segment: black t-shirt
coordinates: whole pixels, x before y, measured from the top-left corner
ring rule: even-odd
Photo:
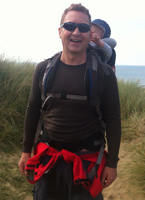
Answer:
[[[98,119],[92,110],[91,106],[87,101],[83,102],[76,100],[62,100],[53,98],[47,109],[46,118],[44,122],[44,126],[50,137],[54,140],[59,141],[65,143],[82,143],[87,144],[87,140],[92,142],[95,138],[100,137],[100,128],[98,123]],[[120,113],[120,109],[118,91],[116,78],[111,68],[108,68],[110,75],[105,77],[104,83],[105,85],[104,91],[101,95],[101,100],[103,117],[105,121],[106,125],[106,130],[108,149],[108,160],[107,165],[112,167],[116,166],[118,159],[118,155],[120,142],[121,130]],[[32,147],[39,118],[40,114],[41,104],[41,84],[44,72],[48,61],[47,60],[38,64],[34,74],[32,87],[28,106],[25,119],[25,128],[23,146],[23,152],[31,152]],[[85,95],[84,80],[85,64],[77,66],[69,66],[61,62],[60,61],[57,71],[51,90],[51,92],[60,92],[60,91],[72,94]],[[90,141],[89,138],[93,138]]]

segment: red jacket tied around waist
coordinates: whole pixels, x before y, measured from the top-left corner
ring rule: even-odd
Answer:
[[[106,162],[106,156],[107,152],[105,150],[103,156],[101,163],[98,168],[96,175],[94,177],[92,182],[88,179],[88,175],[91,170],[94,166],[97,160],[99,153],[100,152],[90,153],[86,152],[85,154],[78,155],[75,153],[73,153],[64,149],[60,151],[58,151],[52,147],[49,146],[45,143],[39,143],[35,149],[34,152],[34,156],[29,159],[26,165],[25,169],[29,171],[34,171],[34,181],[28,181],[30,182],[34,184],[34,183],[40,179],[43,174],[48,172],[49,170],[53,168],[54,164],[61,158],[63,158],[67,164],[73,162],[73,178],[74,184],[83,184],[93,197],[95,197],[102,191],[103,187],[101,182],[100,179],[101,174],[105,166]],[[44,156],[47,155],[51,157],[47,164],[44,166],[40,161],[43,155]],[[90,161],[90,164],[86,172],[83,168],[83,160]]]

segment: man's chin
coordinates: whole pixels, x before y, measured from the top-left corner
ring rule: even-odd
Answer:
[[[81,54],[82,54],[83,51],[80,49],[70,49],[70,52],[73,54],[78,54],[76,55]]]

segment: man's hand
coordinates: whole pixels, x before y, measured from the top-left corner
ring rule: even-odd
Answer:
[[[112,183],[117,177],[117,168],[111,168],[106,166],[103,171],[101,178],[101,181],[104,188],[108,187],[111,183],[112,185]]]
[[[20,160],[18,165],[21,173],[26,176],[28,175],[28,173],[25,169],[26,164],[28,160],[31,156],[31,155],[32,154],[23,152]]]

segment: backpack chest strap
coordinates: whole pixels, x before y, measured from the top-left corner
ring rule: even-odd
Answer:
[[[87,100],[88,97],[87,96],[79,95],[74,95],[62,93],[47,93],[47,97],[49,98],[54,97],[62,99],[66,99],[81,100]]]

